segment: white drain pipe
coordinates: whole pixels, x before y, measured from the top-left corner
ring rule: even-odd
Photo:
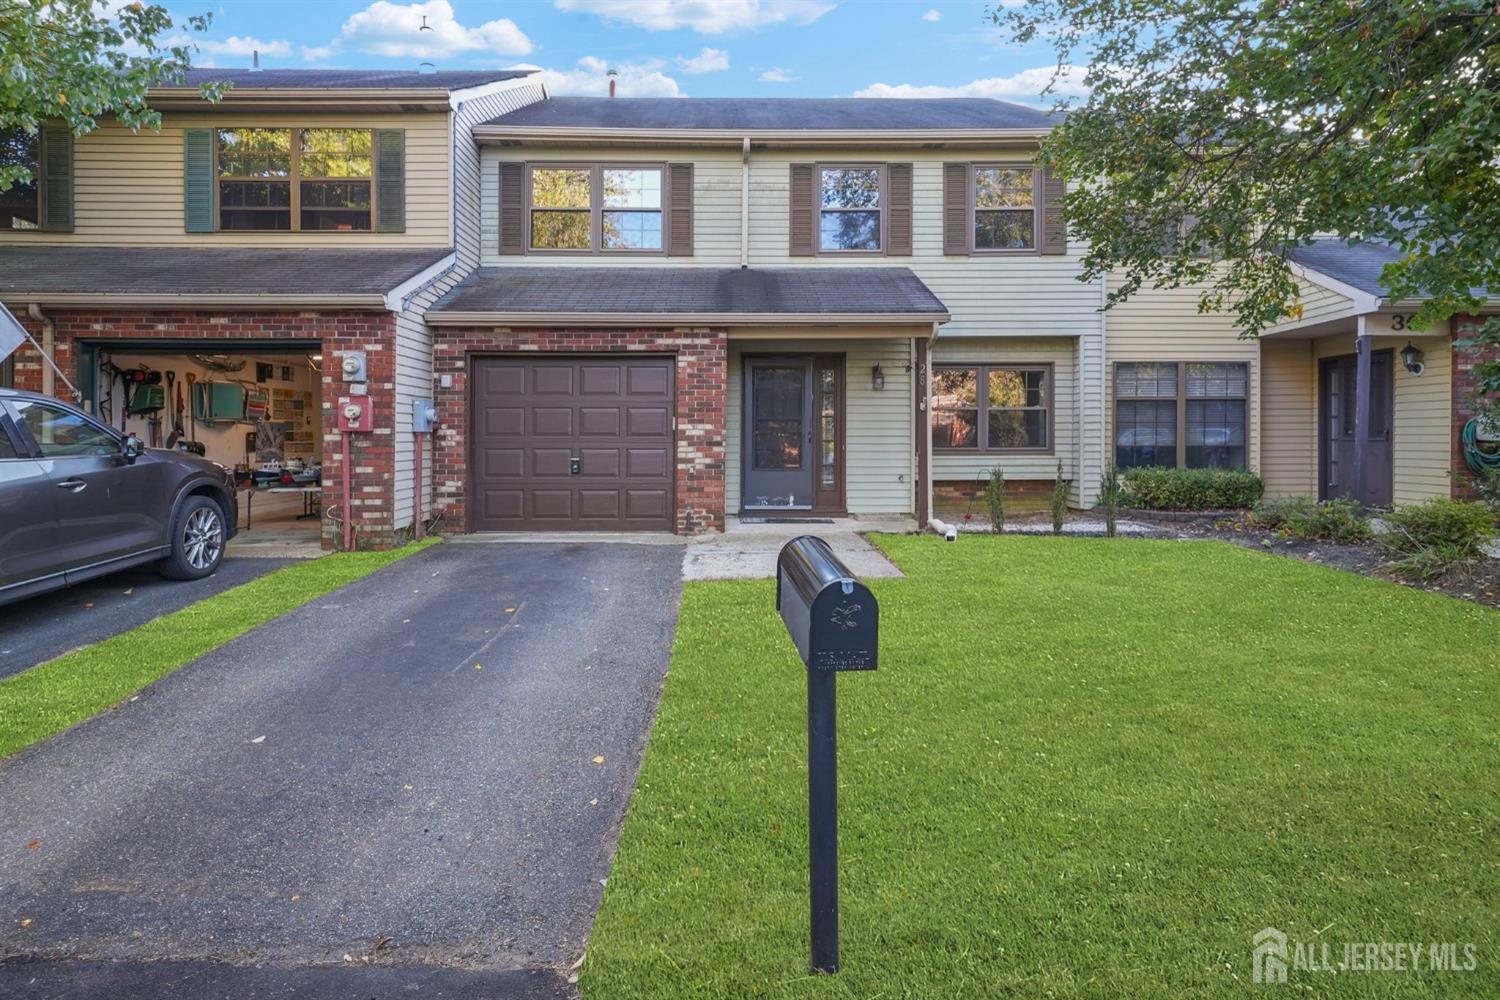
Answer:
[[[944,538],[947,541],[951,542],[956,541],[958,534],[958,530],[956,526],[947,523],[933,516],[929,521],[929,527]]]

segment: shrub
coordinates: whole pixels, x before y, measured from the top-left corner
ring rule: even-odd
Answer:
[[[993,469],[985,488],[984,497],[990,514],[993,532],[998,533],[1003,532],[1005,521],[1004,491],[1005,479],[1002,469],[998,468]]]
[[[1268,530],[1277,531],[1288,529],[1292,522],[1301,520],[1316,503],[1311,498],[1304,496],[1290,496],[1268,500],[1263,500],[1252,509],[1249,520],[1252,525]]]
[[[1063,466],[1060,460],[1057,466],[1056,480],[1050,496],[1050,502],[1052,518],[1052,529],[1054,536],[1062,533],[1064,519],[1067,511],[1067,503],[1070,481],[1063,477]]]
[[[1104,518],[1106,537],[1115,537],[1117,533],[1117,515],[1124,493],[1117,468],[1111,463],[1107,468],[1101,482],[1098,508]]]
[[[1474,479],[1474,488],[1480,499],[1496,517],[1500,517],[1500,469],[1491,469]]]
[[[1460,559],[1478,555],[1483,544],[1496,534],[1494,517],[1484,503],[1460,501],[1445,497],[1436,497],[1423,503],[1396,508],[1385,518],[1390,530],[1385,542],[1398,551],[1413,553],[1423,549],[1435,549]]]
[[[1391,565],[1391,569],[1397,576],[1429,583],[1460,575],[1459,571],[1471,568],[1478,560],[1472,555],[1466,555],[1454,546],[1442,544],[1435,546],[1419,548]]]
[[[1146,509],[1187,511],[1218,509],[1242,509],[1252,507],[1264,492],[1264,481],[1257,475],[1246,470],[1204,469],[1184,469],[1148,467],[1127,470],[1124,474],[1127,505]]]
[[[1351,499],[1341,498],[1308,505],[1303,510],[1288,517],[1284,531],[1302,540],[1323,540],[1344,543],[1354,543],[1368,540],[1371,536],[1371,530],[1360,503]]]

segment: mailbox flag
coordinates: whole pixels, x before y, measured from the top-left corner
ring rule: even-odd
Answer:
[[[0,304],[0,362],[12,355],[23,344],[29,340],[28,334],[18,321],[3,304]]]

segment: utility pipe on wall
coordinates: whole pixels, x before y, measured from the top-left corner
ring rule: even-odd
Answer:
[[[423,490],[423,442],[424,434],[415,431],[413,435],[415,480],[414,485],[414,540],[421,540],[424,536],[424,528],[422,512]]]
[[[749,216],[750,194],[749,190],[750,178],[750,140],[748,136],[742,139],[741,200],[741,256],[740,266],[746,269],[749,265]]]
[[[43,355],[42,382],[42,393],[49,396],[55,395],[55,384],[52,366],[55,346],[55,325],[50,317],[46,316],[35,302],[28,305],[28,315],[42,325],[42,342],[41,347]]]
[[[350,431],[341,432],[341,486],[343,506],[343,551],[351,551],[353,543],[352,508],[352,471]]]

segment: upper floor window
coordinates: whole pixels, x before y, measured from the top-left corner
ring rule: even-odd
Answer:
[[[40,228],[41,223],[39,179],[42,173],[40,135],[35,133],[29,134],[18,130],[0,132],[0,167],[24,167],[31,172],[31,180],[24,182],[17,182],[0,192],[0,228],[33,230]]]
[[[323,230],[366,231],[371,229],[373,162],[370,131],[353,129],[255,129],[221,129],[217,131],[218,193],[218,227],[222,230]]]
[[[877,166],[841,167],[820,167],[819,176],[819,249],[824,252],[854,251],[877,252],[882,248],[881,199],[881,169]]]
[[[529,170],[529,248],[536,251],[611,252],[661,252],[663,248],[664,169],[660,166],[614,165],[532,165]]]
[[[980,165],[975,168],[973,188],[974,196],[974,237],[973,246],[976,251],[997,250],[1031,250],[1036,246],[1036,218],[1033,169],[1026,166]]]

